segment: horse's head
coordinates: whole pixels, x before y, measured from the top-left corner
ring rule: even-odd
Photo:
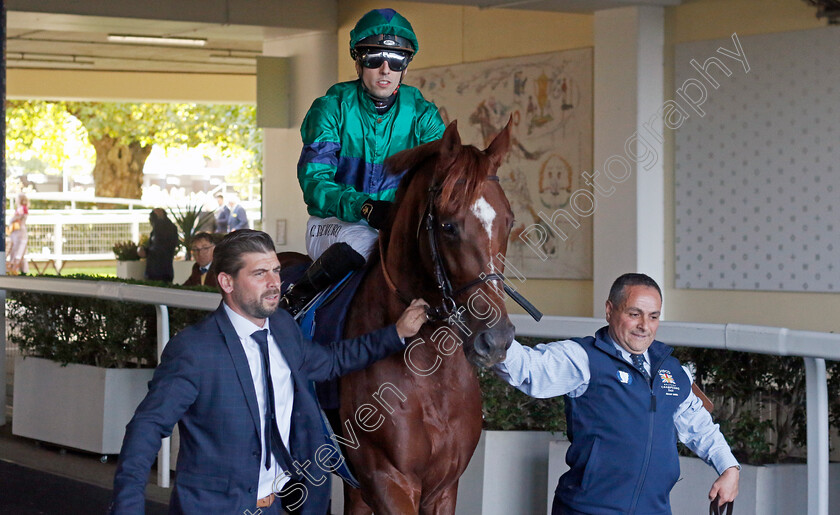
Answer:
[[[380,235],[387,244],[386,275],[398,275],[400,284],[391,286],[403,295],[422,296],[433,306],[430,314],[437,331],[450,331],[448,337],[463,343],[467,358],[477,366],[488,367],[503,360],[514,336],[514,329],[508,317],[504,303],[503,282],[504,260],[509,234],[514,222],[513,214],[496,173],[510,147],[510,122],[484,151],[462,144],[455,122],[451,122],[440,140],[394,155],[388,162],[390,170],[408,170],[397,192],[391,228]],[[437,332],[438,336],[441,340],[447,336]]]

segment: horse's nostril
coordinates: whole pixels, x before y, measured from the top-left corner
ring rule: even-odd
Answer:
[[[486,357],[490,355],[492,348],[492,338],[487,331],[482,331],[477,337],[474,345],[476,352],[479,356]]]

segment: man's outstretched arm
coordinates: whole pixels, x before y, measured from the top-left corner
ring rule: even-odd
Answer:
[[[546,398],[569,394],[573,396],[581,395],[588,385],[590,378],[590,373],[588,356],[578,342],[566,340],[537,345],[533,348],[521,345],[515,339],[508,350],[506,360],[495,367],[497,375],[511,385],[530,396],[540,398]]]

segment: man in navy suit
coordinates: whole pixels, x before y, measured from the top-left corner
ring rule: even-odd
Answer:
[[[237,197],[230,197],[228,204],[230,211],[228,226],[230,232],[243,229],[247,229],[249,225],[245,209],[239,202]]]
[[[321,412],[310,384],[351,372],[404,348],[404,338],[413,336],[426,320],[424,301],[415,299],[395,324],[361,337],[321,346],[305,339],[290,315],[277,308],[280,297],[280,267],[271,238],[262,232],[244,229],[227,235],[216,247],[212,266],[224,299],[219,308],[203,321],[182,331],[168,343],[149,387],[149,392],[128,424],[114,483],[113,514],[143,513],[145,486],[162,438],[170,435],[175,424],[179,423],[180,445],[175,484],[170,503],[170,513],[200,514],[219,513],[242,515],[282,513],[282,508],[304,514],[325,515],[329,500],[329,472],[341,463],[334,444],[324,433]]]
[[[222,193],[215,195],[219,206],[215,212],[215,220],[216,224],[214,233],[225,233],[229,232],[230,210],[224,201],[224,197]]]

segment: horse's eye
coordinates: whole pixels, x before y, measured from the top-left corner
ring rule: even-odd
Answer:
[[[457,234],[457,226],[453,223],[447,222],[443,222],[440,226],[442,232],[447,235],[453,235]]]

